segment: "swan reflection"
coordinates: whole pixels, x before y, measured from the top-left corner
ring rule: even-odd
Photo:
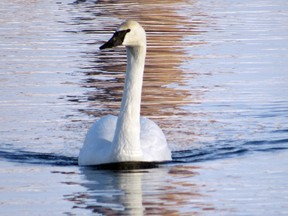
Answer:
[[[167,166],[152,169],[130,170],[123,171],[100,170],[89,167],[85,167],[81,168],[81,175],[84,178],[81,185],[85,187],[85,192],[74,193],[66,196],[66,199],[74,203],[74,208],[85,209],[99,214],[110,215],[165,215],[174,214],[179,215],[196,213],[205,208],[213,209],[213,206],[204,202],[200,190],[203,186],[194,180],[194,177],[198,175],[197,171],[198,167],[185,165],[185,166],[176,165],[172,167]]]
[[[82,171],[87,181],[84,185],[88,189],[89,197],[86,201],[88,201],[86,208],[92,209],[94,213],[95,212],[105,214],[110,214],[124,211],[130,215],[142,215],[143,211],[142,198],[142,189],[141,182],[143,173],[139,172],[129,172],[131,173],[120,172],[106,171],[94,170],[91,168],[83,168]]]

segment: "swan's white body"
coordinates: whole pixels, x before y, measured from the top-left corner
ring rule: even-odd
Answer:
[[[171,152],[167,144],[165,136],[160,128],[152,121],[146,118],[140,117],[141,94],[146,52],[146,36],[145,31],[136,21],[127,21],[121,25],[113,36],[117,37],[120,33],[124,34],[123,40],[121,44],[125,45],[127,50],[127,66],[125,84],[120,113],[118,117],[110,115],[103,117],[94,123],[87,133],[84,143],[79,155],[78,161],[79,165],[96,165],[109,163],[133,161],[166,161],[171,160]],[[112,42],[115,43],[115,39],[111,38],[106,44],[105,48],[112,48]],[[118,40],[116,45],[120,45]]]

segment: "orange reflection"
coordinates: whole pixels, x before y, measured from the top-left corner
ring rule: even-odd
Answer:
[[[87,17],[81,21],[93,19],[97,22],[97,28],[94,33],[93,30],[82,30],[83,33],[100,35],[102,39],[98,40],[99,45],[109,38],[118,25],[124,20],[130,19],[134,19],[140,22],[146,30],[147,34],[147,54],[144,78],[142,98],[141,115],[146,116],[154,120],[164,131],[170,144],[175,145],[179,143],[183,143],[182,149],[187,149],[185,145],[191,145],[195,138],[193,123],[187,122],[187,116],[191,115],[191,111],[184,110],[182,107],[187,104],[198,103],[203,93],[202,91],[196,91],[192,92],[187,83],[187,79],[192,79],[198,74],[180,67],[187,61],[192,59],[186,54],[184,49],[188,46],[193,46],[195,43],[185,40],[185,36],[199,34],[198,27],[200,21],[194,22],[191,19],[191,14],[180,13],[180,11],[193,6],[193,1],[174,1],[170,0],[162,1],[143,0],[133,1],[126,0],[121,2],[114,0],[106,1],[102,0],[95,2],[95,5],[90,5],[85,8],[85,13],[96,15],[100,17]],[[109,114],[117,115],[119,111],[125,76],[126,56],[124,47],[102,52],[96,51],[87,54],[86,58],[89,59],[89,65],[82,68],[88,76],[83,86],[88,88],[87,97],[90,103],[91,109],[82,111],[97,116],[101,116]]]

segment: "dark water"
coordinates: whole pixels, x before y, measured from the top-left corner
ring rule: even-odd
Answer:
[[[54,206],[54,213],[71,215],[86,214],[106,215],[121,214],[126,215],[201,214],[241,214],[242,201],[229,202],[225,208],[220,202],[229,200],[229,196],[219,197],[209,192],[209,188],[216,191],[226,190],[225,185],[210,185],[205,176],[219,181],[228,181],[225,174],[221,180],[217,177],[225,172],[236,172],[239,185],[243,179],[246,185],[262,185],[258,188],[251,186],[241,195],[255,199],[248,191],[258,192],[271,187],[282,196],[260,200],[257,206],[264,205],[263,211],[274,210],[280,215],[287,211],[285,190],[273,187],[273,178],[278,178],[283,185],[287,164],[288,132],[288,25],[288,3],[283,0],[254,0],[249,2],[235,1],[128,1],[44,1],[40,0],[16,1],[4,1],[0,3],[0,149],[0,156],[3,179],[0,188],[3,193],[0,203],[1,215],[19,214],[22,210],[28,215],[46,215],[46,210]],[[148,49],[145,71],[141,113],[158,123],[163,130],[172,149],[174,162],[162,165],[158,168],[127,172],[102,171],[77,167],[77,156],[87,129],[97,118],[107,114],[117,115],[121,100],[126,60],[124,48],[100,52],[98,48],[113,32],[119,23],[127,19],[134,19],[140,22],[147,31]],[[228,164],[237,164],[238,158],[254,171],[239,168],[231,170]],[[40,204],[33,200],[42,196],[47,191],[52,193]],[[264,177],[256,181],[245,181],[254,177],[251,173],[256,173],[265,170],[258,174]],[[272,203],[272,198],[279,204],[278,211],[266,203]],[[261,215],[255,206],[246,214]],[[201,181],[208,182],[203,193]],[[265,176],[270,169],[277,174]],[[59,201],[60,205],[52,205],[55,199]],[[255,161],[259,161],[259,165],[251,166]],[[51,186],[45,186],[53,179]],[[238,191],[235,184],[232,189]],[[264,197],[272,195],[267,192]],[[203,197],[218,197],[213,199]],[[269,166],[265,167],[265,160]]]

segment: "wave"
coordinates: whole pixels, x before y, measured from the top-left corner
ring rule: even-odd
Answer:
[[[51,153],[44,153],[34,152],[22,150],[17,150],[1,149],[0,152],[0,158],[5,159],[12,162],[24,163],[33,164],[52,165],[57,166],[73,166],[78,164],[77,159],[78,158],[74,157],[67,156]]]
[[[246,141],[238,144],[234,141],[221,141],[221,143],[207,144],[203,144],[203,148],[199,148],[177,151],[172,152],[172,156],[173,160],[168,163],[191,163],[198,162],[235,157],[246,154],[259,151],[265,152],[269,152],[283,150],[288,150],[288,139],[268,140]],[[53,153],[45,153],[28,151],[24,150],[3,148],[4,149],[0,149],[0,158],[13,162],[22,163],[45,165],[60,166],[78,166],[78,161],[77,157],[71,156],[67,156],[59,154]],[[152,167],[149,165],[150,169]]]
[[[266,141],[268,140],[247,141],[240,143],[236,144],[236,141],[222,141],[218,145],[217,143],[212,146],[207,144],[207,145],[203,144],[204,147],[196,149],[177,151],[173,152],[173,162],[187,163],[188,162],[197,162],[211,160],[228,158],[250,153],[255,152],[269,152],[283,150],[288,150],[288,139],[279,139],[275,140]],[[209,146],[211,147],[206,147]]]

